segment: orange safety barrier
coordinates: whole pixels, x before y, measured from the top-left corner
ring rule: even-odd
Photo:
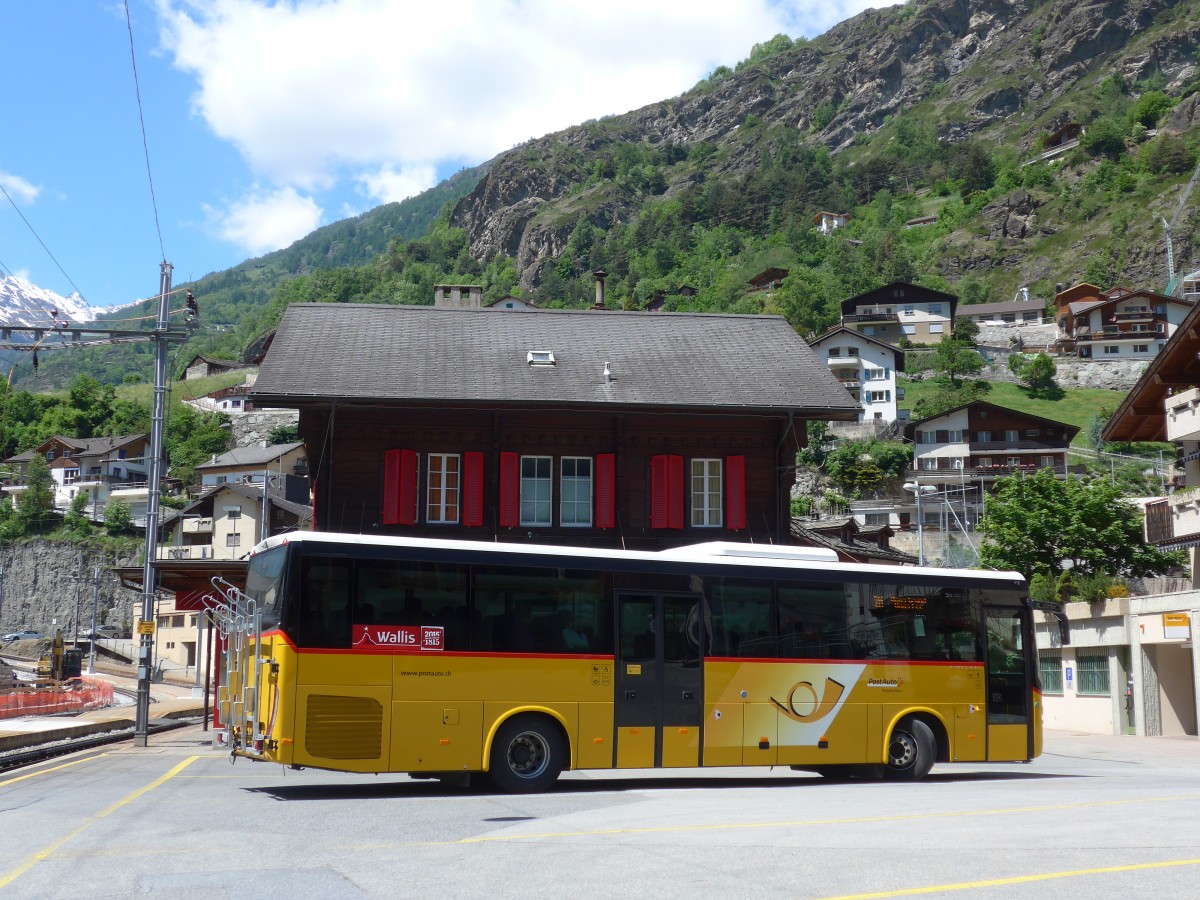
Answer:
[[[37,715],[45,715],[64,712],[79,712],[111,706],[113,702],[113,685],[107,682],[83,678],[76,683],[66,685],[61,689],[19,689],[10,693],[0,695],[0,719]]]

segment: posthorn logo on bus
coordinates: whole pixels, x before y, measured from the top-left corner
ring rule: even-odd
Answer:
[[[361,649],[377,648],[398,651],[440,651],[444,649],[444,628],[440,626],[402,626],[356,625],[354,631],[354,647]]]

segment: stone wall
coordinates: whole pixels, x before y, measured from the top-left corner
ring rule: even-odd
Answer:
[[[100,568],[96,625],[111,624],[124,628],[130,628],[140,610],[141,594],[121,586],[119,579],[109,570],[115,565],[137,565],[137,553],[122,559],[69,543],[35,540],[27,542],[10,542],[0,547],[0,568],[3,572],[3,605],[0,609],[0,633],[31,628],[50,636],[56,628],[62,628],[66,638],[73,637],[77,614],[80,633],[90,629],[93,597],[92,574]]]
[[[231,448],[253,446],[269,440],[271,432],[277,428],[296,425],[298,421],[298,410],[273,409],[271,410],[260,410],[230,415],[231,429]]]

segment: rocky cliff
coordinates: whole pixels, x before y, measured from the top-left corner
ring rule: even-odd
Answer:
[[[889,121],[917,109],[935,122],[939,139],[954,142],[973,137],[1031,152],[1038,137],[1072,121],[1090,121],[1096,114],[1077,93],[1080,86],[1104,74],[1118,74],[1131,82],[1153,77],[1168,93],[1195,80],[1199,24],[1188,3],[1155,0],[926,0],[862,13],[817,38],[720,79],[712,78],[679,97],[533,140],[497,158],[485,179],[453,209],[452,222],[468,231],[472,254],[482,260],[501,253],[514,257],[526,288],[539,280],[544,262],[561,254],[581,213],[598,228],[634,217],[641,201],[611,182],[588,177],[607,153],[624,144],[681,148],[677,163],[666,168],[662,192],[668,196],[695,180],[745,172],[759,165],[771,126],[783,125],[837,154],[870,141]],[[1021,266],[1055,225],[1037,219],[1038,201],[1026,195],[1006,199],[988,221],[1012,252],[997,261]],[[946,266],[949,278],[998,260],[994,253],[982,254],[965,235],[957,259]],[[1186,131],[1197,114],[1194,101],[1178,108],[1169,127]],[[688,154],[704,142],[715,147],[702,172],[688,162]]]
[[[37,540],[0,546],[0,566],[3,603],[0,613],[0,633],[30,628],[51,636],[55,628],[62,628],[66,638],[72,638],[77,619],[81,633],[91,628],[94,572],[100,572],[96,622],[129,629],[141,604],[141,594],[122,587],[110,567],[137,565],[136,557],[118,557],[70,544]]]

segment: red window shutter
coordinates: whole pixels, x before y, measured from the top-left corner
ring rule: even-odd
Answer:
[[[683,529],[683,456],[665,455],[656,455],[651,458],[651,527],[655,529]]]
[[[745,504],[745,457],[740,455],[728,457],[726,461],[726,527],[732,530],[741,530],[746,527]]]
[[[519,523],[519,454],[503,451],[500,455],[499,521],[500,527],[516,527]]]
[[[398,449],[385,452],[384,482],[383,525],[413,525],[416,519],[417,476],[417,455],[415,451]]]
[[[595,523],[597,528],[606,529],[615,527],[615,454],[601,454],[596,457],[595,504]]]
[[[399,505],[401,458],[401,450],[388,450],[385,454],[383,503],[382,524],[387,525],[393,525],[399,522]]]
[[[469,452],[464,454],[464,482],[463,525],[469,527],[479,527],[483,525],[483,462],[484,454],[480,452]]]
[[[669,461],[669,527],[673,529],[684,529],[684,461],[682,456],[673,455],[668,457]]]

